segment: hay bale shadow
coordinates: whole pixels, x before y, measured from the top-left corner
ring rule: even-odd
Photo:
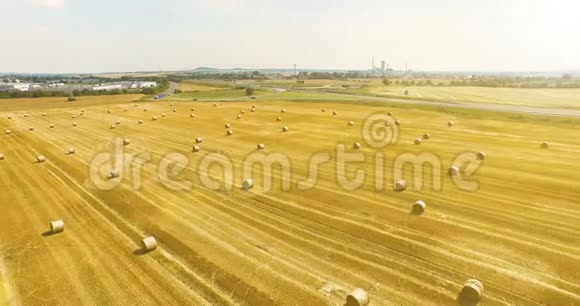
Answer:
[[[478,295],[472,290],[471,290],[464,288],[458,295],[456,299],[458,303],[458,305],[465,306],[476,306],[480,301],[480,299]]]
[[[351,296],[348,296],[345,304],[342,305],[345,306],[361,306],[361,305],[356,299]]]
[[[417,205],[415,205],[410,212],[410,215],[416,216],[420,216],[424,214],[424,209]]]
[[[48,230],[44,232],[40,235],[44,237],[50,237],[55,235],[59,233],[54,232],[50,230]]]
[[[136,249],[133,253],[133,255],[138,256],[143,256],[151,252],[142,248],[138,248],[140,249]]]

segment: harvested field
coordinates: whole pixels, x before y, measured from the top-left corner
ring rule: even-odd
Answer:
[[[34,100],[0,101],[0,130],[12,129],[12,135],[0,134],[0,150],[7,158],[0,162],[0,303],[31,305],[45,304],[284,305],[342,305],[353,289],[360,288],[368,293],[371,305],[454,305],[467,279],[479,279],[486,288],[480,305],[580,305],[580,143],[578,121],[473,111],[445,111],[358,103],[259,101],[259,112],[246,112],[235,124],[235,134],[228,137],[223,129],[242,109],[251,110],[251,102],[204,103],[200,102],[139,102],[133,107],[135,96],[118,96],[118,101],[81,98],[77,105],[58,98],[46,105]],[[111,190],[100,190],[90,180],[89,164],[100,153],[112,153],[114,139],[119,138],[124,152],[149,161],[142,168],[142,181],[126,174],[117,179],[122,184]],[[376,191],[375,149],[363,140],[360,127],[370,114],[392,111],[402,123],[396,144],[378,150],[386,155],[384,189]],[[273,189],[266,192],[260,166],[254,166],[254,188],[242,191],[242,163],[249,154],[286,153],[292,165],[292,190],[284,192],[279,165],[273,167]],[[435,192],[432,168],[425,167],[422,190],[417,190],[410,165],[403,170],[407,191],[394,192],[393,161],[399,154],[427,152],[440,157],[442,188]],[[486,158],[474,177],[480,183],[476,191],[461,191],[446,172],[460,153],[485,151]],[[359,169],[367,171],[363,186],[351,192],[340,187],[336,173],[336,144],[344,144],[348,152],[366,154],[366,161],[349,163],[345,173],[351,180]],[[198,166],[208,153],[227,155],[233,164],[232,190],[225,188],[222,167],[214,166],[207,171],[220,187],[211,190],[202,183]],[[191,190],[174,190],[160,183],[158,171],[161,159],[172,152],[189,158],[182,172],[169,171],[174,188],[192,184]],[[310,189],[299,188],[309,175],[311,156],[321,152],[330,152],[331,161],[320,165],[317,183]],[[64,220],[67,229],[55,235],[45,234],[52,220]],[[147,253],[140,252],[142,239],[155,236],[157,248]],[[421,216],[411,214],[411,205],[420,199],[429,205]],[[203,152],[192,153],[192,146],[199,135],[203,136]],[[432,138],[418,146],[412,141],[427,130]],[[46,156],[46,163],[34,163],[39,154]],[[66,155],[64,149],[74,146],[76,155]],[[549,150],[539,148],[542,141],[550,141]],[[196,107],[196,120],[190,119],[190,108]],[[113,129],[109,128],[116,119],[124,122]],[[285,108],[283,123],[275,120]],[[84,107],[85,115],[70,119]],[[352,150],[352,143],[361,143],[360,150]],[[124,138],[131,140],[131,145],[122,146]],[[258,152],[255,144],[268,144]],[[112,163],[100,170],[111,172]],[[344,123],[350,120],[358,123],[353,127]],[[321,112],[322,106],[337,113]]]

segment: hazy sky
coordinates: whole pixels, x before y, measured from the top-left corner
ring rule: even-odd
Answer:
[[[290,68],[296,63],[299,68],[354,69],[369,69],[373,54],[378,61],[383,58],[395,69],[404,68],[406,62],[414,70],[464,70],[497,71],[563,70],[580,68],[580,0],[406,0],[334,0],[113,0],[0,0],[0,72],[89,72],[186,69],[204,66],[223,68]]]

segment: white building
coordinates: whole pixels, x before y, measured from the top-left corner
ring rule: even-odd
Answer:
[[[139,82],[131,84],[130,88],[132,89],[136,89],[149,88],[157,87],[157,82],[147,82],[143,81],[145,82]]]
[[[106,90],[106,91],[118,89],[122,89],[123,87],[122,85],[118,84],[109,84],[105,85],[98,85],[93,87],[92,89],[93,91]]]
[[[0,84],[0,90],[7,91],[29,91],[30,89],[31,84],[27,83],[9,83],[5,84]]]

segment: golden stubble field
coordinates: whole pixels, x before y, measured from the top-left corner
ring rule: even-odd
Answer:
[[[163,101],[77,107],[64,102],[43,110],[37,104],[19,103],[19,110],[0,108],[0,152],[6,156],[0,163],[0,304],[116,304],[317,305],[343,305],[347,293],[358,286],[369,293],[372,305],[453,305],[466,279],[479,278],[485,287],[482,305],[580,304],[580,174],[578,122],[473,112],[448,112],[388,106],[322,102],[310,103],[258,101],[255,113],[250,111],[252,102],[193,103]],[[431,169],[425,168],[424,190],[414,190],[411,167],[404,168],[409,190],[399,193],[393,191],[392,163],[400,154],[429,152],[439,157],[445,171],[459,153],[484,151],[488,156],[473,178],[480,182],[478,191],[462,191],[444,174],[441,191],[432,191]],[[306,179],[312,154],[329,151],[332,160],[320,166],[317,183],[312,189],[283,191],[279,178],[281,169],[274,167],[274,190],[264,191],[260,175],[253,175],[257,186],[249,192],[238,189],[244,178],[240,170],[243,159],[256,151],[257,143],[265,144],[264,154],[281,153],[290,157],[293,182]],[[99,190],[89,179],[89,165],[97,154],[112,151],[111,142],[117,137],[131,139],[124,153],[151,157],[144,165],[140,187],[135,189],[135,175],[124,175],[120,186],[110,191]],[[361,137],[361,124],[372,113],[390,111],[401,123],[397,144],[377,150],[385,155],[385,190],[375,191],[376,149],[369,147]],[[357,170],[367,170],[363,187],[350,192],[338,186],[336,171],[336,144],[345,144],[349,153],[354,142],[360,142],[367,161],[348,164],[347,173],[352,178]],[[233,188],[208,189],[200,183],[199,164],[209,152],[229,157],[233,165]],[[192,181],[192,190],[175,192],[160,182],[158,166],[167,154],[183,154],[189,159],[184,170],[172,172],[172,180]],[[145,255],[138,252],[140,239],[150,235],[157,237],[159,249]],[[66,225],[63,233],[45,236],[50,221],[63,219]],[[427,209],[420,217],[409,213],[416,200],[426,201]],[[431,138],[416,146],[412,141],[429,131]],[[195,137],[203,137],[199,152],[191,152]],[[226,137],[225,123],[230,123],[235,134]],[[46,156],[46,163],[34,163],[38,153]],[[216,177],[223,171],[216,166],[209,171]],[[64,154],[70,146],[77,150],[73,156]],[[548,150],[539,147],[546,139],[551,145]]]

